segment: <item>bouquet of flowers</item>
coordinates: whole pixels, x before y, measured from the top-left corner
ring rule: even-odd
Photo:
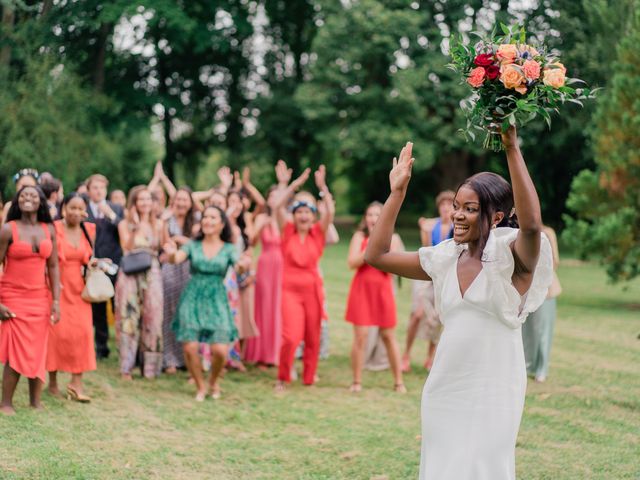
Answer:
[[[595,91],[585,87],[577,88],[571,85],[586,83],[579,79],[567,77],[567,70],[557,57],[547,52],[544,47],[535,47],[526,43],[526,32],[523,27],[500,24],[503,35],[496,35],[495,30],[487,39],[478,34],[480,41],[473,46],[463,44],[462,39],[453,39],[450,48],[452,63],[448,66],[463,76],[463,81],[473,89],[472,96],[461,103],[467,117],[467,126],[462,131],[468,140],[475,140],[475,131],[486,132],[484,147],[496,151],[503,149],[500,134],[501,129],[505,130],[511,125],[524,125],[540,115],[551,127],[551,112],[559,112],[560,105],[570,101],[582,105],[582,100],[594,97]]]

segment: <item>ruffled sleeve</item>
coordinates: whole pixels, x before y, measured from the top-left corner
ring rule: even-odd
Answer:
[[[433,281],[443,277],[448,271],[452,263],[456,261],[461,251],[467,245],[456,245],[452,239],[448,239],[435,246],[425,247],[420,248],[418,252],[421,266]]]
[[[467,246],[466,244],[456,244],[452,239],[448,239],[435,246],[420,248],[418,252],[421,265],[422,268],[433,281],[435,305],[437,311],[442,315],[442,298],[445,281],[448,273],[455,265],[460,254]]]
[[[518,234],[518,229],[506,228],[499,228],[492,231],[483,253],[483,266],[492,273],[490,278],[498,278],[500,283],[496,285],[496,293],[494,299],[502,321],[513,328],[519,327],[526,319],[529,313],[537,310],[543,303],[553,279],[553,256],[549,240],[543,232],[539,258],[535,268],[531,285],[526,294],[522,297],[512,283],[512,279],[515,263],[511,246]]]

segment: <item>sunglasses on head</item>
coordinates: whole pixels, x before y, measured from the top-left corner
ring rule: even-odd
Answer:
[[[27,176],[31,176],[37,180],[39,179],[39,174],[38,170],[30,168],[24,168],[15,173],[13,177],[12,177],[15,184],[21,178]]]

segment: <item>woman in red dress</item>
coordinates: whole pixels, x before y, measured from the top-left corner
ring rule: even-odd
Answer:
[[[290,208],[293,215],[293,221],[288,220],[285,205],[293,193],[307,181],[311,170],[306,169],[301,176],[280,193],[274,202],[274,209],[282,237],[283,267],[282,302],[282,338],[276,391],[283,391],[291,380],[291,374],[296,348],[304,339],[303,366],[303,384],[308,385],[315,383],[319,355],[321,326],[323,311],[323,296],[322,279],[319,273],[319,261],[322,255],[325,243],[325,233],[333,221],[335,206],[325,181],[325,169],[322,165],[315,173],[315,179],[322,198],[319,204],[320,212],[320,220],[315,220],[318,208],[308,195],[296,198]]]
[[[80,194],[73,192],[64,198],[61,208],[63,219],[54,223],[56,234],[62,289],[60,309],[62,318],[59,323],[50,327],[47,354],[46,368],[49,373],[49,392],[54,395],[60,395],[57,382],[57,371],[71,372],[71,381],[66,388],[67,398],[85,403],[92,399],[83,393],[82,373],[96,369],[96,360],[93,336],[92,309],[91,304],[82,299],[81,295],[85,285],[82,272],[83,268],[90,262],[93,251],[92,244],[95,239],[95,223],[83,223],[87,210],[87,203]]]
[[[0,410],[3,414],[14,414],[13,397],[20,376],[24,374],[29,380],[30,406],[41,409],[41,393],[45,375],[46,346],[50,322],[56,324],[59,319],[59,305],[60,289],[56,241],[46,200],[39,187],[28,186],[21,189],[13,200],[7,216],[7,222],[0,230],[0,262],[5,262],[4,274],[0,282],[0,363],[4,364]]]
[[[382,204],[378,202],[372,202],[367,208],[359,229],[353,236],[349,248],[348,264],[351,269],[357,269],[352,282],[347,303],[346,320],[354,325],[354,336],[351,354],[351,359],[353,374],[353,381],[349,391],[354,392],[361,392],[361,381],[368,327],[374,326],[379,328],[381,337],[386,348],[395,383],[394,390],[402,393],[406,392],[403,382],[398,347],[395,336],[396,316],[396,307],[392,283],[392,276],[366,264],[364,260],[364,253],[369,239],[369,235],[378,219],[382,209]],[[394,233],[391,245],[391,250],[398,251],[402,250],[400,238]]]

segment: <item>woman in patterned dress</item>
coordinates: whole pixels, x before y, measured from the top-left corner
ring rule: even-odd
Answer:
[[[165,260],[162,264],[162,273],[164,300],[163,323],[162,333],[163,337],[163,366],[168,374],[175,373],[177,368],[184,367],[184,361],[181,344],[176,339],[171,327],[180,296],[190,277],[190,267],[188,261],[178,264],[167,263]],[[191,190],[185,186],[176,191],[172,201],[171,210],[172,214],[167,221],[167,229],[169,238],[179,247],[188,243],[198,227],[197,225],[200,215],[195,209]]]
[[[157,218],[153,212],[153,203],[151,193],[146,186],[136,186],[129,192],[127,219],[119,223],[118,228],[121,245],[125,255],[135,250],[145,250],[153,256],[151,268],[141,273],[125,274],[121,268],[116,285],[116,331],[119,348],[121,376],[126,380],[132,380],[131,372],[136,363],[136,358],[139,354],[143,375],[148,378],[153,378],[159,374],[162,366],[162,334],[163,312],[162,277],[158,256],[165,234],[162,220]]]

